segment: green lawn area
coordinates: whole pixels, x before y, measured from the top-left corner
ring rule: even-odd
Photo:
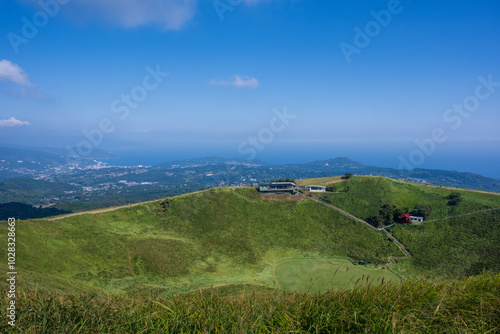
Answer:
[[[342,258],[332,258],[330,259],[287,259],[278,263],[275,268],[275,275],[278,285],[283,289],[289,291],[306,291],[314,293],[318,292],[323,293],[330,289],[347,289],[369,283],[374,284],[379,284],[382,282],[395,281],[399,279],[391,271],[379,269],[370,268],[360,265],[353,265],[348,259]]]

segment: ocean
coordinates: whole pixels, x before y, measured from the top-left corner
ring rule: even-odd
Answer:
[[[255,159],[275,164],[290,163],[302,163],[339,157],[346,157],[367,165],[394,168],[400,167],[402,160],[417,168],[440,169],[474,173],[490,177],[500,178],[500,148],[497,142],[482,142],[479,146],[477,142],[458,142],[446,143],[439,147],[435,147],[434,151],[420,149],[413,143],[375,142],[369,143],[343,142],[341,143],[324,143],[320,144],[298,143],[291,145],[269,145],[257,152]],[[250,156],[240,154],[235,146],[212,146],[208,147],[190,147],[163,149],[159,148],[118,150],[113,150],[120,158],[108,161],[111,165],[156,165],[168,161],[189,159],[213,156],[225,158],[233,158],[246,159]]]

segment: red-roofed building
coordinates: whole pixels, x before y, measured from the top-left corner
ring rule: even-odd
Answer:
[[[411,218],[409,214],[408,213],[404,213],[398,217],[400,223],[407,224],[411,222]]]

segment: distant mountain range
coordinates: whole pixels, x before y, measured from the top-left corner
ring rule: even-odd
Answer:
[[[345,157],[340,157],[332,159],[305,163],[271,164],[264,162],[255,160],[249,161],[241,159],[227,159],[216,157],[209,157],[205,158],[168,162],[155,166],[160,169],[167,168],[178,168],[212,166],[223,165],[235,165],[246,166],[253,169],[259,169],[267,174],[271,171],[274,171],[275,176],[292,178],[306,178],[330,176],[348,173],[363,175],[377,175],[419,183],[428,183],[437,185],[472,189],[497,192],[500,192],[500,180],[495,178],[487,177],[473,173],[433,169],[426,169],[418,168],[410,170],[381,167],[365,165],[361,163]]]
[[[235,186],[275,180],[280,178],[299,179],[323,177],[349,173],[361,175],[377,175],[417,183],[500,192],[500,180],[471,173],[430,169],[401,170],[383,167],[369,166],[345,157],[305,163],[273,164],[255,160],[231,159],[211,157],[166,162],[155,166],[112,166],[112,153],[98,151],[95,158],[81,160],[78,164],[68,163],[60,151],[49,152],[16,148],[0,148],[0,203],[21,202],[37,206],[56,205],[61,209],[70,210],[77,210],[137,202],[179,194],[214,187]],[[107,158],[99,159],[99,155]]]

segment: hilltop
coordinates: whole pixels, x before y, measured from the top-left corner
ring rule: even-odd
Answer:
[[[347,180],[336,184],[336,189],[338,193],[326,196],[325,200],[363,219],[367,219],[372,216],[377,214],[383,205],[392,205],[404,211],[409,212],[421,205],[429,205],[431,209],[430,215],[426,218],[430,220],[500,206],[500,194],[487,193],[462,189],[451,189],[426,185],[421,185],[383,177],[371,177],[355,176]],[[448,205],[449,200],[447,197],[454,192],[459,192],[463,200],[459,206]]]

